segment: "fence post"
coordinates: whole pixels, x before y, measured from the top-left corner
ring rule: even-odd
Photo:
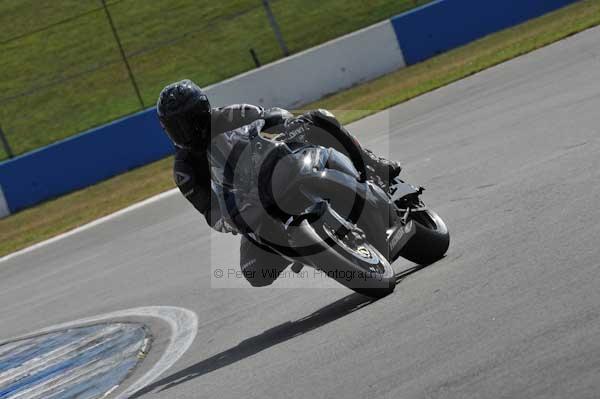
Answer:
[[[132,71],[123,48],[119,37],[106,3],[106,0],[101,0],[104,9],[115,40],[117,44],[122,57],[124,63],[128,72],[131,82],[136,94],[140,104],[142,110],[145,108],[139,89]]]
[[[289,56],[289,51],[281,33],[278,23],[271,9],[269,0],[262,0],[263,5],[272,28],[273,29],[278,42],[281,49],[284,55],[285,56]]]
[[[14,154],[3,131],[1,125],[0,127],[0,140],[1,140],[5,151],[9,158],[13,158],[14,156]]]
[[[252,58],[255,64],[256,68],[262,67],[259,59],[257,55],[255,50],[253,48],[249,48],[251,49],[249,50]]]

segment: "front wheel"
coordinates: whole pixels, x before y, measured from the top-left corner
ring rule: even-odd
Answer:
[[[295,233],[296,239],[291,240],[299,244],[301,241],[310,243],[310,252],[305,258],[309,263],[326,274],[326,275],[358,293],[372,297],[381,298],[393,292],[396,284],[395,273],[387,259],[372,245],[365,238],[361,231],[356,226],[352,226],[352,230],[346,231],[343,227],[348,226],[348,222],[344,220],[331,208],[327,205],[325,211],[311,220],[304,219],[296,225]]]
[[[428,209],[410,212],[409,220],[412,220],[415,227],[415,233],[402,249],[399,255],[412,262],[423,265],[427,265],[437,261],[443,257],[449,248],[450,238],[449,232],[447,226],[438,214]]]

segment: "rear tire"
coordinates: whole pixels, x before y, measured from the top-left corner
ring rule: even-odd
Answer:
[[[412,220],[416,230],[414,235],[407,243],[400,252],[399,255],[412,262],[423,265],[427,265],[435,262],[443,257],[449,248],[450,240],[449,232],[443,220],[433,211],[427,210],[411,213],[409,219]]]

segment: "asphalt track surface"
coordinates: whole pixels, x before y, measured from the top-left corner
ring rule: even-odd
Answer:
[[[403,279],[392,296],[371,303],[345,289],[281,288],[283,281],[271,288],[210,289],[213,263],[236,267],[238,238],[212,236],[200,217],[175,194],[57,242],[0,262],[0,338],[6,338],[55,324],[117,310],[148,305],[173,305],[194,310],[200,319],[195,343],[173,368],[143,394],[142,398],[311,398],[600,398],[600,135],[600,31],[598,27],[426,95],[353,125],[351,129],[374,149],[403,160],[406,180],[426,186],[425,200],[443,216],[451,230],[452,242],[447,258]],[[404,261],[394,264],[398,271],[412,266]]]

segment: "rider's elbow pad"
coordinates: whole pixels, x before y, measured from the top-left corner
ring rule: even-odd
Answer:
[[[265,124],[264,129],[268,129],[268,128],[283,124],[287,119],[293,118],[293,114],[290,112],[281,108],[276,107],[268,109],[264,112],[263,119],[265,120]]]

